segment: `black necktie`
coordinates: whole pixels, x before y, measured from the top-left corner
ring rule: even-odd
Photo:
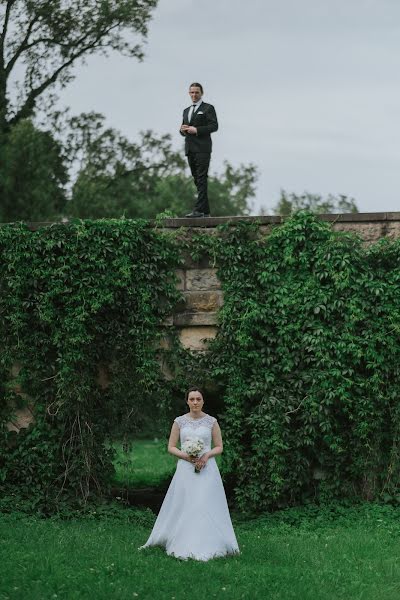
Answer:
[[[190,121],[194,119],[193,118],[195,113],[196,108],[196,104],[193,104],[192,107],[193,108]]]

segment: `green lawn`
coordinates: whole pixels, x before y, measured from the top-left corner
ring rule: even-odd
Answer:
[[[116,473],[114,481],[115,485],[122,485],[132,488],[137,488],[151,486],[156,486],[173,474],[176,466],[176,458],[167,452],[167,441],[158,439],[152,440],[133,440],[132,447],[128,453],[125,453],[122,448],[122,443],[118,441],[113,442],[112,444],[116,451],[114,463]]]
[[[133,440],[131,449],[127,454],[123,451],[121,442],[115,440],[112,444],[116,451],[116,456],[114,462],[116,473],[114,481],[115,484],[132,488],[138,488],[158,485],[174,474],[176,466],[177,459],[167,452],[167,440],[152,439],[154,440],[144,439],[146,440]],[[217,463],[219,464],[221,456],[216,456]]]
[[[357,507],[343,508],[337,505],[321,508],[311,506],[283,511],[250,519],[232,511],[233,522],[241,551],[241,556],[213,560],[206,563],[177,560],[167,556],[161,548],[154,548],[138,551],[138,547],[146,541],[156,517],[153,513],[114,504],[95,508],[85,516],[70,520],[34,518],[17,513],[0,515],[0,600],[45,600],[49,599],[82,600],[123,600],[127,599],[172,600],[240,599],[287,600],[400,600],[400,508],[364,504]],[[116,442],[116,483],[129,487],[154,486],[174,472],[176,459],[167,453],[165,441],[140,440],[134,442],[132,452],[123,453],[120,444]]]
[[[148,513],[122,508],[115,517],[89,518],[67,521],[53,519],[43,520],[16,514],[0,515],[0,599],[40,600],[54,598],[70,600],[86,599],[107,600],[144,599],[199,600],[213,598],[291,600],[399,600],[400,593],[400,509],[363,505],[330,514],[324,509],[294,509],[248,521],[237,515],[233,520],[241,551],[240,556],[200,563],[193,561],[181,561],[167,556],[162,549],[154,548],[138,551],[137,547],[146,541],[154,518]]]

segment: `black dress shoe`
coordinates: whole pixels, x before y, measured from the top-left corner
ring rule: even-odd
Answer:
[[[185,215],[186,218],[199,218],[207,216],[203,213],[203,212],[194,211]],[[210,215],[206,215],[208,216]]]

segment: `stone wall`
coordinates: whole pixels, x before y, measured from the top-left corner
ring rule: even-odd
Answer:
[[[205,340],[215,337],[217,330],[217,312],[223,301],[223,297],[216,271],[204,258],[198,263],[193,262],[189,257],[185,257],[184,268],[178,271],[179,281],[179,289],[183,291],[184,302],[168,321],[179,328],[181,341],[184,346],[192,350],[201,350],[205,348]],[[382,238],[387,237],[392,239],[400,237],[400,212],[393,213],[369,213],[326,215],[320,215],[321,220],[330,222],[334,230],[357,233],[364,240],[365,244],[370,244]],[[234,224],[239,221],[252,221],[257,220],[260,224],[260,234],[267,236],[273,228],[279,226],[282,222],[282,218],[278,216],[261,216],[259,217],[219,217],[204,219],[169,219],[165,221],[165,228],[184,228],[184,235],[188,237],[199,232],[215,235],[217,226],[227,222]]]

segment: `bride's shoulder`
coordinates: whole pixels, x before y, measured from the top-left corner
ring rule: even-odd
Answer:
[[[217,419],[214,417],[208,414],[206,414],[204,418],[208,424],[209,424],[212,428],[214,424],[217,423]]]
[[[211,430],[216,422],[217,424],[217,419],[214,417],[206,413],[199,421],[203,427],[204,426],[209,427]]]
[[[187,420],[186,415],[180,415],[174,419],[174,423],[177,423],[179,427]]]

